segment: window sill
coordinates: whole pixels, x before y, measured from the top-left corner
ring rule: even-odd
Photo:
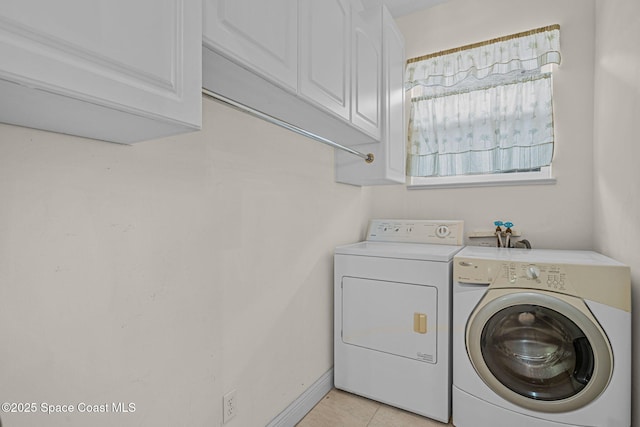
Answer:
[[[461,188],[472,187],[507,186],[530,185],[550,185],[556,183],[556,178],[551,175],[551,167],[543,167],[540,171],[532,172],[525,172],[502,174],[474,175],[443,177],[408,177],[407,189]]]

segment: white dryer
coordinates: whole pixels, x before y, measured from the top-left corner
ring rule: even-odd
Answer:
[[[631,411],[631,323],[630,269],[620,263],[595,252],[467,247],[455,256],[453,295],[453,422],[456,427],[510,427],[514,426],[557,427],[581,426],[598,427],[629,427]]]
[[[462,249],[463,221],[426,221],[374,220],[370,223],[366,241],[335,248],[335,282],[334,377],[335,387],[353,393],[444,422],[449,422],[451,410],[451,364],[450,341],[452,266],[453,256]]]

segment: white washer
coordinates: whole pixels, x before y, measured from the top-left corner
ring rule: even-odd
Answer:
[[[631,410],[631,320],[630,269],[618,262],[594,252],[466,247],[454,258],[453,311],[453,423],[458,427],[510,427],[514,426],[557,427],[581,426],[598,427],[630,427]]]
[[[444,422],[449,422],[451,410],[451,366],[450,339],[452,267],[453,256],[462,248],[463,221],[422,221],[374,220],[370,223],[367,241],[335,248],[335,280],[334,377],[335,387],[353,393]]]

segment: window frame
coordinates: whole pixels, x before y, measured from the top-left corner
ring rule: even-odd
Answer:
[[[501,186],[530,185],[552,185],[556,183],[556,179],[552,173],[552,165],[541,167],[539,171],[535,171],[504,173],[472,175],[441,176],[439,177],[414,177],[408,176],[407,185],[407,189],[425,189],[448,188],[482,187]]]

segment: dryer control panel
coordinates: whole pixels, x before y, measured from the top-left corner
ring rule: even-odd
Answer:
[[[463,235],[464,221],[458,220],[397,220],[375,219],[370,221],[368,230],[366,240],[371,241],[396,242],[421,243],[455,245],[459,246],[463,244]]]

